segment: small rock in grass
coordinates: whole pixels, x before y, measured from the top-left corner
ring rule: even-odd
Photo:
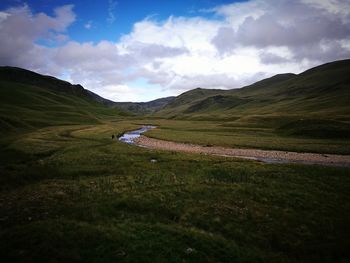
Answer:
[[[56,191],[56,196],[61,197],[65,197],[66,195],[66,193],[62,191],[58,191],[57,193]]]
[[[195,252],[195,249],[189,247],[189,249],[188,247],[185,251],[186,254],[191,254]]]
[[[122,250],[118,250],[117,252],[116,250],[116,254],[121,257],[122,257],[126,256],[126,252]]]

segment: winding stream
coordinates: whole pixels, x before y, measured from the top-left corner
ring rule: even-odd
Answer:
[[[156,128],[156,126],[153,126],[150,125],[146,126],[141,126],[143,127],[137,130],[131,131],[124,133],[120,138],[119,136],[119,141],[121,141],[130,144],[135,144],[134,140],[139,137],[140,137],[141,134],[151,129]]]

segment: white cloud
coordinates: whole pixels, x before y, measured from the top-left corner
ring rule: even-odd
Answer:
[[[163,96],[176,95],[182,92],[196,87],[213,88],[236,88],[275,74],[287,72],[297,73],[317,64],[337,59],[350,58],[350,9],[347,1],[333,0],[304,0],[296,1],[278,0],[274,1],[260,0],[249,1],[220,6],[208,11],[222,17],[222,19],[212,19],[200,17],[171,17],[161,22],[149,17],[134,24],[132,31],[116,42],[102,40],[97,43],[88,42],[82,43],[69,40],[65,32],[68,26],[74,22],[75,16],[71,6],[64,6],[56,9],[53,17],[42,13],[33,14],[27,6],[0,11],[0,64],[19,66],[45,73],[63,77],[88,88],[108,98],[120,101],[127,100],[148,100]],[[109,0],[108,21],[113,24],[117,2]],[[41,39],[58,42],[55,47],[47,47],[39,44]],[[91,28],[92,21],[85,23],[85,28]]]
[[[87,29],[91,29],[93,24],[92,21],[87,21],[89,22],[85,23],[84,27]]]
[[[255,1],[240,2],[224,5],[219,6],[207,11],[210,12],[214,12],[219,15],[225,18],[227,25],[230,25],[236,31],[242,23],[248,18],[252,18],[256,19],[265,13],[265,11],[269,2],[262,0],[253,0]]]
[[[101,96],[108,97],[113,100],[115,101],[119,101],[121,97],[128,98],[127,100],[135,101],[139,99],[138,94],[143,89],[136,89],[135,91],[135,87],[131,87],[127,85],[123,84],[119,85],[107,85],[102,88],[103,89],[98,89],[98,91]]]
[[[114,23],[115,19],[116,19],[115,15],[115,11],[118,4],[119,3],[115,0],[108,0],[108,13],[107,22],[111,24]]]
[[[4,12],[0,12],[0,24],[3,20],[7,19],[7,17],[11,14]]]
[[[299,58],[299,48],[318,48],[319,61],[323,61],[329,59],[329,52],[323,52],[321,47],[326,42],[335,42],[349,39],[350,31],[350,11],[349,4],[344,1],[328,0],[317,0],[289,1],[285,0],[273,1],[263,1],[255,0],[246,5],[256,6],[256,10],[242,8],[243,3],[229,5],[221,7],[215,10],[219,14],[224,14],[229,22],[228,25],[221,27],[213,40],[213,44],[223,53],[234,52],[238,46],[250,46],[260,49],[273,46],[282,47],[288,47],[294,54],[296,58]],[[241,11],[239,18],[240,24],[234,23],[237,10]],[[304,59],[314,60],[315,56],[308,57],[304,52]],[[339,52],[349,54],[349,51],[339,46],[342,50]],[[338,54],[334,54],[334,58],[338,58]]]
[[[303,3],[307,4],[333,14],[340,15],[342,19],[349,19],[350,2],[346,0],[302,0]]]
[[[53,70],[51,72],[57,74],[57,70],[52,69],[52,58],[53,50],[41,45],[37,44],[37,40],[44,39],[54,41],[61,41],[67,39],[63,33],[69,25],[73,23],[75,19],[75,15],[72,10],[72,5],[63,6],[55,9],[54,12],[55,16],[51,17],[43,13],[33,14],[27,5],[9,9],[4,12],[7,15],[1,15],[0,26],[0,61],[2,65],[6,65],[19,66],[41,71]]]

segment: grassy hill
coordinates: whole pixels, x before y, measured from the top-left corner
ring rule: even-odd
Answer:
[[[0,101],[1,105],[0,112],[0,133],[6,133],[30,128],[57,125],[92,123],[99,123],[102,119],[110,118],[125,114],[119,110],[107,107],[109,101],[102,98],[78,85],[73,85],[68,82],[51,77],[42,75],[23,69],[8,67],[0,67]]]
[[[113,106],[123,110],[129,112],[136,114],[148,114],[153,113],[160,110],[175,99],[175,97],[166,97],[146,102],[115,102],[114,101]]]
[[[302,114],[313,114],[317,115],[326,113],[335,114],[346,116],[350,112],[347,102],[350,97],[350,60],[343,60],[330,63],[308,70],[298,75],[292,74],[280,74],[239,89],[225,90],[195,89],[182,94],[160,111],[159,115],[175,117],[192,117],[201,116],[220,115],[224,118],[230,115],[255,114],[273,114],[277,112],[290,114],[291,109],[295,113]]]
[[[319,136],[345,136],[349,134],[350,110],[349,104],[350,98],[350,60],[343,60],[322,65],[306,71],[298,75],[292,74],[280,74],[239,89],[225,90],[195,89],[182,94],[155,115],[175,119],[208,120],[222,120],[233,126],[245,126],[272,127],[287,133],[302,134],[311,134]],[[320,132],[323,128],[330,132]]]

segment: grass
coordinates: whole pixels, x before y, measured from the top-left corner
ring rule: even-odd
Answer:
[[[350,187],[349,168],[342,168],[279,164],[270,165],[252,161],[228,158],[154,151],[125,144],[111,139],[111,135],[139,127],[140,123],[161,124],[161,129],[152,130],[151,134],[158,131],[168,137],[172,133],[185,136],[191,135],[190,140],[207,137],[217,143],[231,131],[232,127],[220,126],[216,123],[142,120],[122,120],[96,125],[75,125],[48,127],[2,138],[0,152],[1,181],[0,204],[0,239],[7,241],[0,244],[0,254],[3,262],[63,262],[296,262],[346,262],[350,257],[348,250],[349,244],[350,201],[348,193]],[[216,135],[211,135],[216,126],[218,130]]]

